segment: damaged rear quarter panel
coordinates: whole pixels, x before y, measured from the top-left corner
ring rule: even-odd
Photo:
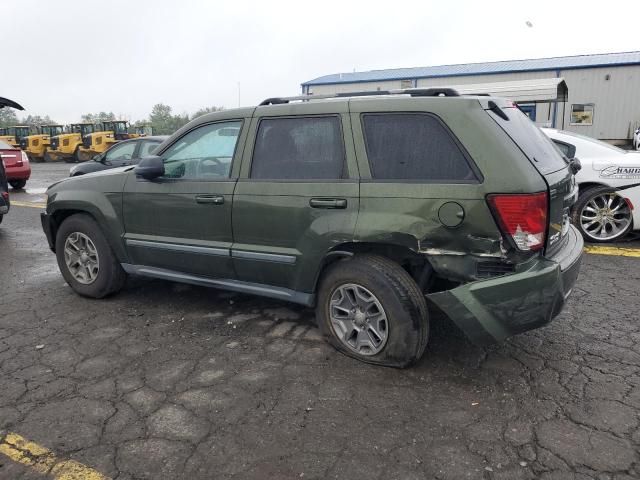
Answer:
[[[362,180],[360,190],[360,208],[355,235],[356,241],[393,244],[406,247],[427,257],[439,275],[462,282],[473,280],[477,258],[504,258],[501,242],[502,237],[485,199],[488,193],[529,193],[546,190],[546,184],[512,140],[492,121],[476,99],[462,97],[456,98],[398,98],[391,109],[388,100],[370,101],[351,100],[350,104],[358,164]],[[383,181],[372,179],[362,129],[361,117],[363,113],[390,112],[427,112],[437,115],[450,129],[482,175],[479,183],[465,184],[448,184],[413,181]],[[461,224],[452,228],[442,224],[438,216],[439,207],[448,202],[457,202],[464,210],[464,218]]]

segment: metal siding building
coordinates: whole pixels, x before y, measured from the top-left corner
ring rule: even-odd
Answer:
[[[568,88],[568,100],[565,105],[557,104],[554,124],[554,106],[548,103],[540,103],[529,107],[535,111],[535,121],[540,125],[552,126],[606,140],[624,140],[632,138],[633,130],[640,125],[640,52],[618,53],[481,63],[368,71],[327,75],[302,83],[302,93],[321,94],[420,87],[475,84],[561,77],[566,81]],[[572,105],[576,112],[573,120],[579,119],[582,123],[572,124]]]

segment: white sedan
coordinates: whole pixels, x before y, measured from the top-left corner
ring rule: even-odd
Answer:
[[[578,158],[583,167],[576,175],[580,193],[572,214],[573,222],[587,240],[594,242],[606,242],[618,240],[632,230],[640,230],[640,165],[640,152],[626,151],[604,142],[570,132],[544,128],[544,132],[569,159]]]

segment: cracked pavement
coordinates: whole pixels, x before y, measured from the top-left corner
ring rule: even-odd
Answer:
[[[334,478],[357,479],[525,479],[628,480],[640,477],[639,451],[640,441],[640,326],[638,322],[640,263],[638,258],[585,255],[579,282],[563,313],[551,325],[488,348],[473,347],[451,323],[433,311],[431,341],[420,363],[407,371],[375,367],[344,357],[325,344],[314,325],[313,311],[278,301],[161,281],[131,278],[121,294],[99,301],[78,297],[64,282],[40,228],[37,208],[14,207],[0,226],[0,379],[0,441],[7,432],[16,432],[66,458],[80,462],[114,479],[295,479]],[[0,456],[0,479],[44,478],[39,474]],[[34,165],[34,186],[64,176],[67,165]],[[12,199],[37,201],[37,193],[16,193]]]

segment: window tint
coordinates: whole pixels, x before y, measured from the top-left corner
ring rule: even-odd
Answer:
[[[160,143],[161,142],[151,141],[142,141],[141,144],[139,152],[139,157],[143,158],[152,154],[155,149],[157,148]]]
[[[537,170],[543,174],[554,172],[566,167],[567,165],[560,153],[548,137],[524,114],[518,108],[507,107],[503,109],[508,118],[508,121],[502,118],[491,111],[488,111],[492,117],[518,146],[532,162]]]
[[[128,142],[121,144],[117,145],[110,149],[106,154],[106,160],[111,161],[117,161],[132,160],[133,156],[136,146],[136,142]]]
[[[252,162],[251,178],[264,179],[337,179],[343,177],[344,153],[340,120],[336,117],[291,118],[264,119],[260,121]]]
[[[162,155],[165,168],[165,177],[170,178],[183,179],[212,180],[229,177],[234,152],[242,124],[241,120],[204,125],[191,131],[185,135],[174,144]]]
[[[401,114],[367,114],[363,116],[363,122],[367,152],[373,179],[398,180],[419,180],[444,183],[466,183],[477,182],[477,178],[459,147],[441,122],[434,115],[403,113]]]

